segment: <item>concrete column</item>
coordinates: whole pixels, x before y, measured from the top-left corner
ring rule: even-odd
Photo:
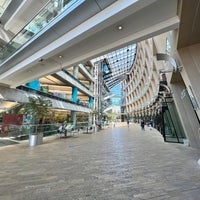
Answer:
[[[189,140],[190,146],[197,148],[200,148],[200,139],[198,134],[199,124],[198,119],[193,108],[188,94],[186,90],[185,86],[183,82],[179,82],[171,84],[171,88],[173,92],[173,95],[177,110],[183,127],[185,134]]]
[[[72,100],[75,102],[79,101],[78,100],[78,88],[77,87],[73,87],[72,90]],[[73,69],[73,76],[78,79],[79,66],[74,66]]]
[[[73,76],[76,78],[78,78],[79,66],[74,66],[73,69]]]
[[[89,71],[93,77],[94,75],[94,68],[91,66],[89,70]]]
[[[92,113],[89,113],[88,121],[89,125],[93,126],[92,125]]]
[[[90,82],[89,90],[93,92],[94,90],[94,83],[92,82]]]
[[[76,126],[76,112],[75,111],[71,111],[71,120],[73,125]]]
[[[77,102],[78,100],[78,88],[76,87],[72,87],[72,98],[73,102]]]
[[[93,106],[93,97],[90,96],[89,99],[89,106],[92,110]]]
[[[178,50],[179,55],[181,59],[181,61],[183,65],[183,69],[181,73],[185,84],[187,88],[191,88],[192,90],[193,95],[196,101],[198,109],[197,107],[196,111],[199,118],[200,120],[200,94],[199,90],[200,80],[200,44],[195,44],[197,45],[194,45]]]

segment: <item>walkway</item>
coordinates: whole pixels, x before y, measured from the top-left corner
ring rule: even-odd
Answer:
[[[27,142],[23,142],[19,144],[0,147],[0,199],[5,200],[145,200],[151,199],[156,200],[200,200],[200,167],[197,163],[198,158],[200,158],[200,150],[194,149],[180,144],[164,143],[160,134],[154,130],[141,131],[139,125],[131,124],[129,128],[125,126],[118,126],[104,130],[95,134],[81,134],[76,137],[64,139],[60,139],[52,137],[45,141],[44,144],[33,148],[27,146]]]

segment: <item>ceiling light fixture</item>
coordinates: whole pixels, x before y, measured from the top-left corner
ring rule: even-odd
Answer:
[[[120,24],[118,27],[118,30],[122,30],[123,28]]]

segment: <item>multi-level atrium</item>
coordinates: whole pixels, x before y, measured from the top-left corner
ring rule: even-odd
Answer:
[[[135,56],[136,54],[136,44],[132,44],[101,56],[91,60],[91,64],[92,62],[98,69],[96,73],[98,74],[98,81],[96,81],[95,85],[100,88],[94,90],[94,98],[97,97],[95,101],[95,103],[94,108],[100,110],[105,113],[110,112],[118,113],[118,116],[121,111],[121,82],[125,79],[127,75],[130,71],[133,65]],[[97,99],[103,97],[104,99],[103,103]],[[96,93],[100,93],[102,97],[99,97]]]
[[[79,0],[58,0],[26,1],[1,1],[1,5],[0,76],[0,92],[2,119],[4,114],[13,114],[19,110],[21,105],[28,102],[28,97],[41,95],[52,101],[53,121],[62,121],[66,118],[74,124],[78,121],[87,121],[87,123],[95,124],[91,114],[98,113],[97,119],[99,124],[103,119],[104,112],[110,105],[112,98],[116,98],[112,93],[112,89],[120,90],[120,112],[122,121],[128,118],[138,124],[142,119],[147,123],[153,120],[153,126],[161,132],[165,141],[176,142],[183,142],[184,139],[188,139],[192,147],[200,147],[199,128],[200,109],[199,84],[199,28],[197,20],[199,16],[199,1],[193,0],[189,1],[165,0],[151,0],[147,1],[139,0],[122,1],[110,0],[93,0],[89,1]]]
[[[42,141],[43,135],[55,135],[44,139],[45,144],[35,148],[28,148],[28,140],[21,142],[3,138],[0,145],[21,144],[1,148],[1,168],[0,199],[30,200],[43,199],[81,199],[88,200],[107,199],[111,200],[142,199],[198,200],[200,195],[199,185],[200,181],[199,171],[200,159],[200,94],[199,90],[200,80],[200,0],[0,0],[0,137],[11,137],[15,139],[28,139],[30,135],[29,145],[33,146]],[[93,133],[103,128],[98,134],[81,134],[84,133]],[[167,144],[163,141],[183,144]],[[113,103],[120,109],[115,110]]]

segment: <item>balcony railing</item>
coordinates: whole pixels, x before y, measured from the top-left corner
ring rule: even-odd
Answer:
[[[22,125],[8,124],[4,124],[0,125],[0,137],[7,137],[15,139],[20,140],[28,139],[28,136],[31,134],[36,134],[43,133],[44,136],[48,136],[57,134],[60,126],[64,124],[59,123],[45,124],[29,124],[23,123]],[[65,123],[66,131],[70,131],[79,132],[87,131],[87,132],[92,130],[92,122],[85,121],[81,122],[76,122],[73,126],[72,123]],[[67,127],[71,126],[72,126],[71,130],[67,130]]]
[[[21,85],[22,86],[17,87],[17,89],[18,89],[29,92],[33,94],[41,95],[42,96],[57,100],[73,104],[80,106],[84,106],[85,107],[90,108],[89,102],[83,101],[75,102],[71,100],[67,99],[57,96],[53,95],[54,94],[44,92],[37,90]]]
[[[0,54],[0,60],[2,61],[9,57],[10,56],[19,49],[33,39],[33,37],[37,35],[39,38],[40,34],[42,34],[52,26],[54,25],[54,19],[55,19],[59,16],[63,17],[65,16],[72,11],[75,7],[76,6],[80,5],[84,0],[58,0],[54,1],[50,1],[41,9],[37,15],[33,17],[31,21],[24,27],[23,27],[21,31],[11,39],[9,43],[8,43],[1,49]]]

